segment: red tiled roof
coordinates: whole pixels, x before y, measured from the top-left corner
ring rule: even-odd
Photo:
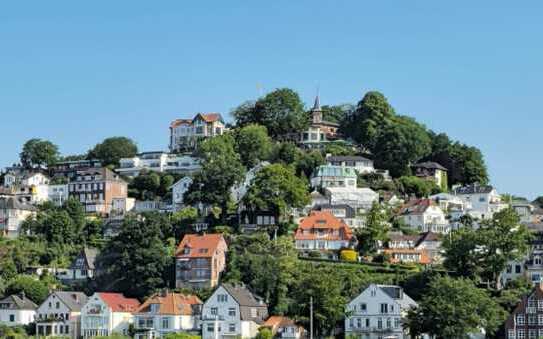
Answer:
[[[295,326],[299,328],[301,327],[296,324],[295,321],[287,317],[281,316],[271,316],[263,323],[263,325],[261,326],[270,328],[273,334],[276,334],[279,328],[289,327],[291,326]]]
[[[218,121],[223,119],[219,113],[199,113],[195,118],[199,116],[201,116],[204,121],[209,122],[213,122]]]
[[[316,239],[331,240],[350,240],[353,236],[352,232],[349,226],[342,220],[334,216],[330,212],[322,211],[312,211],[309,216],[301,220],[295,235],[295,240],[312,240]],[[335,231],[339,231],[338,235],[329,234],[322,236],[318,236],[312,232],[308,234],[302,231],[310,231],[314,229],[321,229]]]
[[[430,199],[417,199],[419,200],[414,200],[409,202],[402,207],[400,211],[400,215],[409,214],[422,214],[431,206],[435,206],[435,203]]]
[[[98,293],[101,299],[111,308],[113,312],[135,312],[140,305],[140,303],[137,299],[131,298],[126,298],[123,294],[119,293],[108,293],[102,292]]]
[[[207,234],[203,235],[193,234],[186,234],[183,238],[176,251],[176,257],[181,258],[185,257],[188,258],[193,258],[197,257],[206,258],[212,257],[215,252],[221,244],[226,242],[221,234]],[[182,253],[186,247],[190,248],[190,252],[187,254]]]
[[[169,293],[163,294],[157,293],[149,298],[139,307],[135,313],[147,313],[151,311],[150,305],[155,304],[159,305],[157,312],[157,314],[180,315],[193,315],[194,311],[193,306],[203,304],[201,300],[195,295],[187,295],[179,293],[167,292]]]
[[[192,119],[177,119],[171,122],[173,123],[170,124],[170,128],[174,128],[184,124],[188,125],[192,124]]]

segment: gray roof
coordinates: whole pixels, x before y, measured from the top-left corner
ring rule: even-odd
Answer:
[[[393,299],[399,303],[402,309],[407,309],[411,307],[417,306],[417,303],[405,293],[401,287],[396,285],[376,285]]]
[[[411,167],[417,168],[436,169],[438,169],[444,171],[448,171],[447,168],[436,162],[422,162],[414,165]]]
[[[53,293],[72,311],[80,311],[83,306],[87,301],[88,298],[87,295],[82,292],[68,291],[57,291]]]
[[[76,262],[78,258],[84,258],[87,265],[87,268],[92,270],[95,269],[95,261],[98,254],[98,250],[94,248],[91,248],[85,247],[80,253],[74,260],[71,265],[70,268],[77,268],[76,266]]]
[[[33,206],[26,204],[21,203],[19,200],[13,197],[2,197],[4,198],[0,198],[0,209],[11,209],[20,210],[37,211],[37,209]]]
[[[263,323],[268,317],[268,313],[267,304],[263,302],[261,298],[256,297],[243,285],[236,285],[225,283],[221,285],[232,297],[240,306],[240,316],[241,320],[246,320],[253,321],[259,324]],[[257,309],[257,317],[252,317],[251,309],[255,308]]]
[[[331,162],[354,161],[373,161],[371,160],[361,156],[330,156],[326,158],[326,161]]]
[[[324,211],[322,210],[337,209],[341,209],[345,210],[345,217],[348,218],[352,218],[356,217],[356,213],[355,209],[351,206],[346,204],[320,204],[322,205],[318,205],[313,208],[315,210]]]
[[[486,185],[472,184],[466,186],[458,187],[454,189],[454,193],[458,195],[458,194],[462,195],[463,194],[483,194],[490,193],[494,188],[490,185]]]
[[[34,302],[27,298],[24,294],[18,295],[13,294],[7,297],[1,300],[0,299],[0,304],[9,304],[8,309],[15,310],[36,310],[38,307]]]

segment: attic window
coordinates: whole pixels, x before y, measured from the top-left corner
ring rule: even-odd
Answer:
[[[206,248],[201,248],[200,250],[199,248],[199,253],[208,253],[208,249]]]
[[[322,219],[318,220],[315,222],[318,224],[326,224],[326,220]]]
[[[183,250],[183,254],[190,254],[190,248],[189,247],[185,247]]]

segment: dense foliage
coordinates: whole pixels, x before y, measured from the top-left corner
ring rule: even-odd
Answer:
[[[138,148],[134,141],[126,137],[111,137],[103,140],[102,142],[95,145],[93,149],[89,150],[87,157],[90,159],[96,159],[100,160],[103,166],[113,165],[118,166],[120,158],[127,158],[134,157],[138,152]]]
[[[22,152],[20,154],[20,160],[22,165],[28,168],[43,166],[48,166],[54,164],[58,160],[59,156],[58,146],[49,141],[36,138],[34,138],[27,141],[23,146]]]

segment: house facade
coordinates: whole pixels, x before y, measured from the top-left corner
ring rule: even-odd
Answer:
[[[322,251],[336,251],[344,248],[348,248],[352,246],[355,239],[349,226],[339,218],[334,217],[331,213],[320,211],[312,211],[308,217],[303,218],[300,222],[295,234],[295,245],[298,250],[307,251],[313,250]]]
[[[299,143],[302,146],[308,148],[320,148],[328,142],[338,140],[338,134],[339,124],[334,122],[323,120],[323,112],[320,106],[320,100],[318,95],[315,99],[314,105],[310,113],[312,118],[311,122],[308,128],[300,134]]]
[[[34,206],[28,204],[24,204],[14,197],[0,197],[0,234],[9,238],[15,238],[19,235],[22,222],[26,220],[27,218],[36,214],[37,210]]]
[[[508,207],[508,204],[502,202],[501,196],[497,193],[496,189],[489,185],[472,184],[467,186],[453,188],[452,193],[461,199],[467,204],[470,204],[471,208],[467,211],[471,216],[481,220],[487,219],[491,219],[494,214]]]
[[[411,228],[420,232],[426,232],[430,231],[436,233],[449,233],[450,229],[450,224],[446,218],[446,216],[442,209],[431,199],[417,199],[409,202],[403,206],[399,213],[398,217],[407,225]]]
[[[115,169],[117,173],[130,177],[138,176],[143,171],[152,171],[161,173],[165,172],[170,173],[184,173],[188,174],[196,172],[201,168],[199,159],[190,155],[174,154],[159,151],[157,152],[149,152],[141,153],[131,158],[121,158],[119,162],[119,167]]]
[[[184,205],[184,196],[185,194],[188,190],[193,181],[192,177],[186,176],[185,176],[172,185],[171,189],[172,191],[172,201],[174,205],[174,206],[179,207]]]
[[[106,215],[110,213],[112,208],[112,200],[115,198],[127,198],[127,183],[116,173],[104,167],[105,168],[96,168],[84,170],[78,170],[69,183],[69,196],[77,199],[83,204],[87,213]]]
[[[359,214],[364,213],[371,208],[374,203],[379,201],[379,194],[371,189],[369,188],[347,187],[326,187],[324,192],[330,203],[334,205],[343,204],[353,207]]]
[[[346,167],[351,168],[357,171],[357,173],[362,174],[371,173],[375,172],[374,164],[372,160],[359,156],[327,156],[326,159],[327,164],[331,166],[335,166]]]
[[[129,325],[133,323],[133,313],[139,308],[140,304],[137,299],[127,298],[119,293],[113,293],[97,292],[90,296],[81,310],[81,337],[86,338],[92,338],[98,336],[108,336],[114,333],[128,335]]]
[[[427,180],[432,181],[438,186],[442,188],[447,188],[448,183],[447,176],[448,170],[444,167],[438,163],[434,162],[423,162],[410,166],[413,170],[415,176]]]
[[[543,292],[541,284],[539,282],[528,295],[524,296],[507,319],[505,325],[505,331],[506,339],[526,339],[539,338],[543,337]]]
[[[226,256],[227,246],[226,242],[221,234],[207,234],[203,235],[191,234],[186,234],[178,246],[176,253],[176,287],[188,287],[197,288],[212,287],[216,286],[219,282],[220,275],[224,270],[226,266]]]
[[[200,139],[221,135],[225,132],[226,126],[222,116],[218,113],[199,113],[192,119],[175,119],[170,125],[170,151],[175,153],[183,151],[192,150],[196,148]]]
[[[197,296],[164,291],[154,295],[149,298],[138,308],[134,314],[135,339],[148,339],[161,338],[169,333],[186,332],[195,332],[199,331],[202,302]]]
[[[72,283],[85,282],[89,279],[94,278],[96,273],[95,262],[96,258],[98,254],[98,250],[94,248],[85,247],[72,262],[68,270],[64,271],[62,275],[56,276],[61,280],[67,283]]]
[[[257,335],[259,327],[263,324],[268,315],[267,305],[259,298],[255,296],[243,285],[221,284],[208,299],[203,305],[202,314],[202,339],[229,338],[253,338]]]
[[[26,297],[24,293],[19,294],[14,294],[6,297],[0,301],[0,324],[10,326],[27,325],[33,322],[36,314],[37,305]]]
[[[48,185],[48,200],[50,201],[57,206],[61,206],[65,203],[69,196],[68,188],[68,184],[52,184]]]
[[[264,323],[261,327],[269,328],[274,338],[283,339],[298,339],[307,338],[307,331],[303,327],[299,325],[293,320],[287,317],[283,316],[270,316]]]
[[[329,188],[334,187],[349,188],[353,188],[353,189],[357,187],[357,175],[354,169],[347,167],[336,166],[326,165],[320,165],[314,172],[310,181],[313,188]]]
[[[333,216],[342,220],[350,227],[354,229],[359,228],[365,227],[365,222],[366,220],[364,215],[358,213],[356,209],[349,205],[345,204],[324,204],[313,207],[313,209],[319,211],[327,212],[333,215]]]
[[[345,322],[344,326],[346,335],[352,335],[359,338],[378,339],[388,338],[393,339],[405,339],[409,338],[406,329],[404,329],[403,322],[409,309],[417,306],[416,302],[411,299],[403,290],[401,287],[392,285],[380,285],[372,284],[347,304],[346,308],[349,315],[345,318]]]
[[[79,338],[81,329],[81,309],[86,303],[88,298],[84,293],[72,291],[57,291],[50,294],[44,302],[40,305],[36,311],[36,335],[41,336],[63,336],[74,339]]]

